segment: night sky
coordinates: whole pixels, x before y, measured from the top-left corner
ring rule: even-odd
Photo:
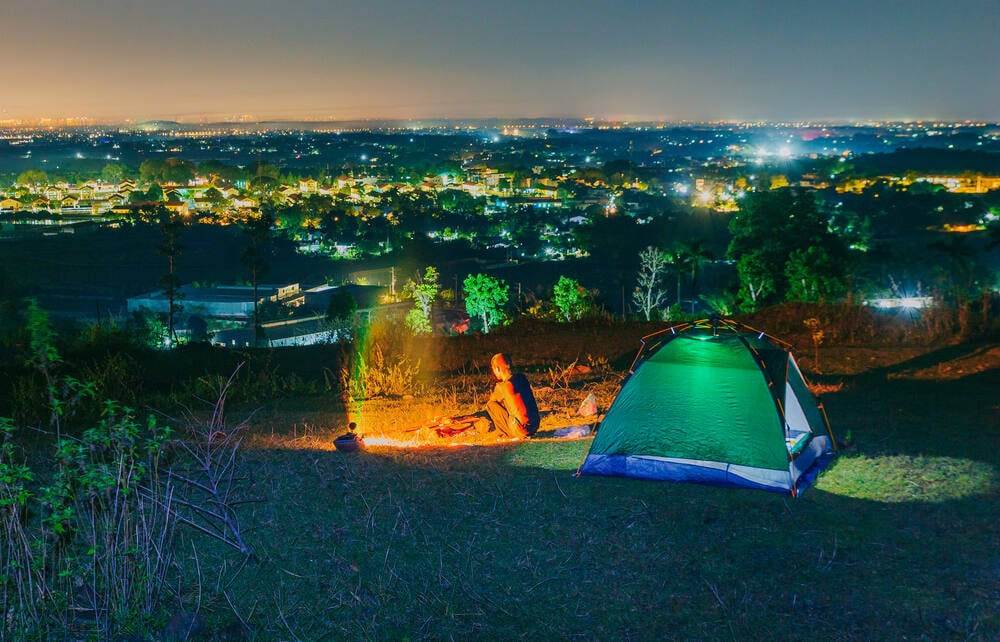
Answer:
[[[455,118],[468,117],[577,117],[684,120],[802,120],[947,119],[1000,120],[1000,3],[996,0],[850,0],[835,2],[804,0],[624,0],[210,0],[4,0],[0,15],[5,30],[0,42],[0,119],[86,116],[101,120],[215,120],[247,115],[257,119]]]

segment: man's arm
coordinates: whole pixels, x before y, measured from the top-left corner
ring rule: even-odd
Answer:
[[[508,381],[501,381],[496,384],[491,394],[490,401],[496,401],[504,404],[509,410],[510,406],[509,401],[513,393],[513,385]]]

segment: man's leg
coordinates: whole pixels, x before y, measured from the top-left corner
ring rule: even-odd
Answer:
[[[506,408],[500,403],[496,401],[491,401],[486,404],[486,410],[490,417],[495,428],[503,435],[509,438],[521,438],[525,436],[523,433],[514,434],[511,427],[510,416]]]

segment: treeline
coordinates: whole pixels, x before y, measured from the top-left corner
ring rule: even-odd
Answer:
[[[931,175],[960,175],[968,173],[992,176],[1000,176],[1000,154],[971,150],[955,150],[928,148],[904,148],[885,154],[868,154],[854,157],[851,162],[858,173],[869,176],[888,174],[904,175],[909,172]]]

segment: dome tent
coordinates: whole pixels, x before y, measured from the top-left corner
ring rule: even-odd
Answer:
[[[641,347],[621,388],[601,423],[579,474],[610,475],[659,480],[688,481],[727,486],[757,488],[797,495],[833,457],[836,447],[824,409],[810,391],[786,343],[734,321],[714,318],[671,327],[643,338]]]

